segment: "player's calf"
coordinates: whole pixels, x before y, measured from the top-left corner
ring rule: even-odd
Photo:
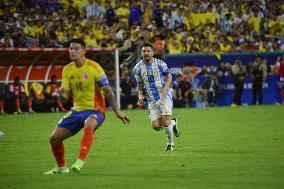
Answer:
[[[178,122],[176,118],[174,118],[171,120],[175,122],[173,128],[174,133],[176,137],[179,137],[180,136],[180,132],[178,126]]]

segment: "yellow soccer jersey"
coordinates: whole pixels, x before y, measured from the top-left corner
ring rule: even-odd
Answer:
[[[110,85],[104,71],[99,64],[91,60],[86,59],[84,64],[81,68],[76,67],[75,62],[72,62],[65,66],[64,66],[62,74],[62,83],[61,87],[68,91],[72,91],[74,98],[74,104],[73,108],[75,111],[92,110],[100,110],[105,113],[105,98],[102,91],[101,87],[103,86]]]

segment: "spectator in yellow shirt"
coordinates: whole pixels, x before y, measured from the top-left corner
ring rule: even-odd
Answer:
[[[35,38],[36,37],[36,33],[37,33],[35,29],[33,27],[33,21],[31,20],[29,20],[28,23],[24,28],[24,32],[25,36],[31,37]]]
[[[128,17],[130,13],[130,11],[128,7],[127,8],[127,3],[125,2],[121,2],[120,6],[118,6],[117,13],[118,17],[120,22],[127,23],[128,23]]]
[[[262,20],[261,19],[258,15],[258,13],[256,11],[252,14],[254,14],[248,21],[248,22],[250,25],[250,27],[258,33],[260,32],[260,25]]]
[[[98,47],[98,45],[97,41],[93,32],[92,32],[88,35],[87,36],[85,40],[86,44],[86,47]]]
[[[170,54],[181,54],[183,52],[182,45],[176,40],[170,40],[168,44],[169,55]]]
[[[221,53],[222,52],[230,52],[232,49],[232,47],[227,40],[222,39],[222,40],[219,44]]]
[[[152,18],[152,4],[149,2],[148,2],[144,4],[142,11],[143,12],[142,21],[143,25],[147,25],[146,26],[151,24]]]

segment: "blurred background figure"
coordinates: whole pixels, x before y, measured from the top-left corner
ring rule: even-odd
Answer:
[[[191,106],[194,107],[206,107],[207,105],[207,90],[204,90],[202,87],[202,83],[200,77],[194,76],[193,74],[189,74],[190,92],[189,96],[193,98],[192,99]]]
[[[173,93],[172,91],[174,107],[189,107],[191,103],[192,99],[193,98],[189,96],[190,94],[190,86],[189,82],[188,77],[184,77],[184,79],[181,74],[177,74],[174,81],[172,83]]]
[[[27,108],[29,113],[35,113],[32,108],[32,101],[29,97],[29,95],[28,90],[26,93],[24,85],[20,82],[20,78],[16,76],[14,79],[14,83],[10,85],[9,90],[11,103],[15,105],[16,111],[17,113],[21,114],[23,113],[22,108]]]
[[[281,96],[282,104],[284,104],[284,53],[281,58],[280,56],[278,57],[277,58],[276,63],[275,68],[276,66],[276,72],[278,72],[280,77],[280,82]]]
[[[123,109],[128,108],[126,109],[131,109],[136,108],[136,103],[138,99],[136,88],[136,87],[135,83],[131,80],[131,78],[129,74],[126,74],[124,79],[121,81],[120,85],[121,91],[120,96],[121,94],[121,108]]]
[[[44,88],[43,84],[38,82],[33,82],[30,86],[30,97],[32,101],[33,107],[34,110],[38,112],[43,112],[45,109],[45,103]]]
[[[1,39],[0,40],[0,47],[11,48],[15,47],[14,46],[14,42],[9,33],[5,33],[5,37]]]
[[[207,104],[212,107],[213,105],[214,107],[216,103],[216,99],[219,93],[219,84],[216,72],[212,72],[208,79],[203,82],[201,87],[203,90],[205,95],[206,101],[207,99]]]
[[[57,83],[57,79],[56,75],[52,75],[51,80],[51,82],[47,83],[45,90],[46,103],[49,108],[52,112],[56,112],[63,111],[61,112],[66,112],[68,111],[64,108],[61,97],[59,96],[57,92],[60,86],[58,82]]]
[[[217,69],[217,77],[221,78],[227,76],[229,76],[231,72],[231,69],[226,66],[226,63],[222,62],[221,61]],[[229,64],[228,62],[227,64]]]
[[[232,73],[234,81],[234,86],[235,90],[234,94],[234,98],[232,106],[241,105],[241,99],[243,91],[244,86],[244,82],[246,74],[246,69],[242,64],[241,60],[240,59],[236,59],[235,63],[232,66]]]
[[[251,74],[252,82],[252,105],[261,104],[262,104],[263,100],[263,83],[267,76],[267,60],[265,59],[256,58],[252,66]]]
[[[155,51],[154,57],[160,59],[164,60],[164,54],[165,52],[164,53],[165,49],[164,51],[165,46],[164,48],[165,44],[163,40],[162,41],[160,35],[156,35],[154,38],[153,47],[154,45]]]
[[[6,114],[4,110],[5,110],[5,102],[7,94],[7,92],[6,85],[4,83],[0,83],[0,114],[2,115]]]

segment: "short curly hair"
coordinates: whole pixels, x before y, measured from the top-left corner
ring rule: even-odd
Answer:
[[[82,47],[85,48],[86,48],[86,44],[84,40],[82,39],[74,38],[76,39],[71,39],[68,43],[70,47],[71,42],[72,43],[76,43],[81,44]]]

